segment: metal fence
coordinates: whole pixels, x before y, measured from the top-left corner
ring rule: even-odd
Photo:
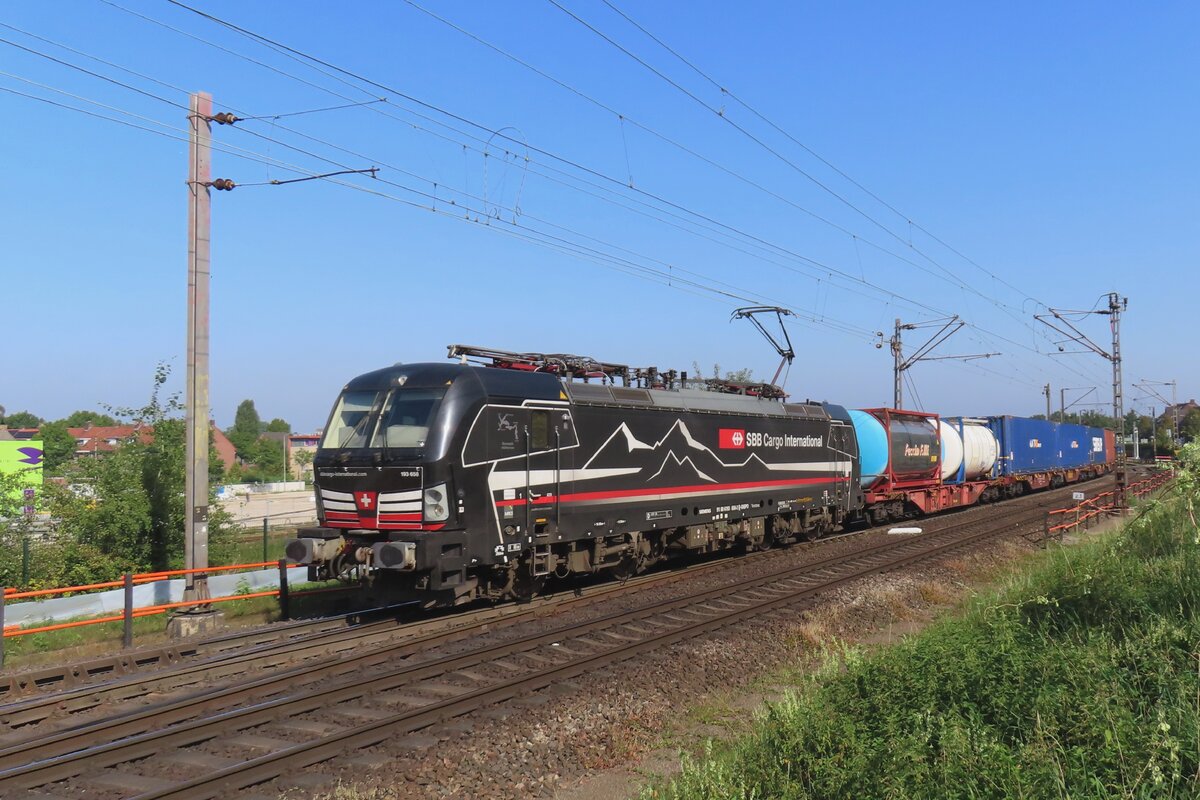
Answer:
[[[4,662],[4,639],[123,621],[122,642],[124,648],[132,648],[134,634],[133,621],[138,618],[164,614],[173,611],[265,597],[278,597],[280,618],[290,618],[290,604],[293,597],[348,591],[354,587],[339,586],[293,591],[288,586],[297,579],[288,571],[302,572],[285,560],[247,563],[202,569],[172,570],[144,573],[125,573],[120,579],[81,585],[24,591],[6,586],[0,592],[0,668]],[[206,575],[233,574],[244,578],[248,573],[263,572],[264,568],[275,568],[278,578],[271,577],[274,588],[257,591],[244,591],[246,585],[237,586],[235,591],[203,600],[185,600],[162,602],[156,599],[165,593],[169,598],[172,588],[180,595],[184,576],[202,574]],[[21,603],[16,601],[44,601],[51,598],[70,598],[91,600],[94,607],[104,607],[115,592],[120,594],[119,613],[105,613],[61,622],[51,621],[52,615],[83,616],[77,612],[89,605],[76,603],[59,609],[49,608],[43,602]],[[5,624],[5,618],[18,608],[25,610],[25,605],[32,605],[40,620]],[[140,601],[136,591],[142,587],[155,587],[158,592],[143,592]]]
[[[1083,501],[1072,507],[1052,510],[1047,512],[1044,522],[1042,539],[1038,540],[1043,543],[1051,539],[1062,540],[1065,534],[1081,530],[1088,530],[1102,519],[1117,511],[1115,503],[1115,491],[1110,490]],[[1174,478],[1174,471],[1165,471],[1130,485],[1126,488],[1126,495],[1141,498],[1157,490]]]

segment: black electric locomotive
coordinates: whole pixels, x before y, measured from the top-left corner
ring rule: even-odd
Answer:
[[[688,388],[686,377],[565,356],[518,354],[452,345],[450,355],[489,357],[491,366],[450,363],[401,364],[359,376],[348,383],[336,403],[313,463],[320,527],[303,529],[286,551],[290,560],[308,565],[312,579],[367,576],[390,590],[434,606],[529,595],[548,577],[609,571],[625,577],[663,558],[740,546],[751,548],[821,534],[862,508],[857,442],[847,410],[831,404],[787,403],[772,385],[717,384],[707,389]]]

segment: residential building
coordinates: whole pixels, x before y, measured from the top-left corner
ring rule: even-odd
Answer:
[[[38,438],[40,428],[10,428],[4,425],[0,425],[0,441],[26,441]]]
[[[84,427],[68,428],[68,433],[77,441],[76,456],[93,456],[114,451],[126,442],[137,440],[146,443],[153,442],[153,426],[140,425],[96,426],[90,424]],[[210,423],[210,434],[212,443],[225,469],[229,468],[236,460],[236,453],[233,445],[222,431],[214,425]]]
[[[303,434],[291,434],[288,438],[288,450],[287,454],[289,466],[292,475],[298,479],[311,477],[312,472],[312,457],[299,456],[300,453],[310,453],[315,455],[323,432],[319,431],[315,433]]]
[[[1168,405],[1162,414],[1157,420],[1157,425],[1169,427],[1178,436],[1178,431],[1175,431],[1177,420],[1180,427],[1182,426],[1188,415],[1192,411],[1200,408],[1200,406],[1195,399],[1191,399],[1185,402],[1174,405]]]

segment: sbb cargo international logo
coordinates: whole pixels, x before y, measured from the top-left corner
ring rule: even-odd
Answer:
[[[746,435],[744,429],[719,429],[719,447],[723,449],[744,449],[746,445]]]

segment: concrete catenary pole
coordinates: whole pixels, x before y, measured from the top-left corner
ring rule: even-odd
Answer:
[[[895,321],[895,332],[891,342],[891,347],[894,358],[894,389],[893,408],[898,409],[902,409],[902,358],[901,321],[898,317]]]
[[[191,94],[188,198],[188,279],[186,431],[185,546],[185,568],[203,569],[208,567],[208,468],[210,407],[209,378],[209,316],[211,205],[211,132],[212,100],[210,93],[200,92]],[[206,575],[189,573],[185,583],[184,600],[207,600],[209,596]]]
[[[1046,401],[1046,419],[1050,421],[1052,416],[1051,407],[1051,384],[1047,383],[1044,387],[1043,391]],[[1066,421],[1061,419],[1060,419],[1060,421]]]

